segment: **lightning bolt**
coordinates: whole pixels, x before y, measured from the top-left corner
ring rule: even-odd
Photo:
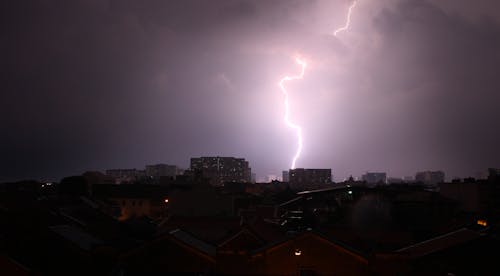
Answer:
[[[344,26],[339,28],[334,31],[333,35],[336,36],[341,32],[345,31],[349,28],[351,19],[351,15],[353,10],[357,3],[357,1],[353,1],[348,10],[348,12],[346,22]]]
[[[299,75],[291,76],[286,76],[282,78],[279,82],[279,86],[284,96],[285,113],[284,118],[285,124],[289,127],[295,130],[297,134],[297,149],[292,161],[291,169],[295,169],[297,160],[300,156],[303,147],[302,128],[298,125],[290,121],[289,95],[285,87],[285,82],[295,80],[300,80],[303,78],[307,64],[305,61],[299,58],[295,58],[295,62],[301,66],[301,71]],[[343,26],[339,28],[334,31],[333,35],[336,36],[341,32],[345,31],[349,28],[351,19],[351,15],[353,10],[357,3],[357,0],[354,0],[348,9],[347,17],[346,22]]]
[[[281,79],[279,83],[279,86],[285,97],[284,102],[285,107],[285,111],[284,120],[287,126],[295,130],[297,134],[298,140],[298,146],[291,165],[291,169],[295,169],[296,162],[299,157],[302,150],[302,130],[300,126],[290,121],[289,115],[290,115],[289,99],[289,95],[284,85],[286,81],[298,80],[302,79],[305,73],[305,69],[307,65],[306,62],[299,58],[296,58],[295,61],[297,64],[301,66],[301,71],[299,75],[291,76],[286,76]]]

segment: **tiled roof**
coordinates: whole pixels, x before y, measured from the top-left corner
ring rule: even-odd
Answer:
[[[82,249],[86,250],[90,250],[95,245],[101,244],[102,241],[79,229],[75,227],[68,225],[57,225],[55,226],[50,226],[49,229],[75,244]]]
[[[419,257],[427,255],[450,247],[470,241],[478,238],[482,235],[466,228],[462,228],[452,232],[412,245],[396,250],[396,252],[406,254],[411,257]]]
[[[336,245],[353,254],[363,258],[366,260],[368,255],[348,245],[341,241],[335,239],[323,233],[316,231],[312,230],[308,230],[303,232],[292,235],[285,237],[272,243],[270,243],[263,247],[257,249],[252,252],[255,254],[257,254],[263,251],[265,251],[279,245],[300,237],[307,235],[311,235],[316,236],[331,243]]]
[[[207,255],[214,257],[216,252],[216,250],[215,246],[213,246],[203,241],[198,239],[192,235],[186,232],[179,229],[175,229],[175,230],[170,231],[170,235],[171,235],[176,239],[206,254]]]

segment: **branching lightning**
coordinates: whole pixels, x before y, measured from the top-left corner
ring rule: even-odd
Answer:
[[[353,1],[348,10],[348,12],[346,22],[344,26],[339,28],[334,31],[333,35],[336,36],[341,32],[345,31],[349,28],[351,19],[351,15],[353,10],[357,3],[357,0]]]
[[[298,146],[291,165],[291,169],[295,169],[296,160],[298,159],[302,150],[302,130],[300,126],[290,121],[289,115],[290,115],[289,99],[289,95],[284,85],[285,82],[293,80],[297,80],[302,79],[305,73],[305,69],[307,65],[305,61],[304,61],[299,58],[295,58],[295,62],[301,66],[301,71],[299,75],[293,76],[286,76],[281,79],[279,83],[279,86],[285,97],[284,103],[285,107],[285,111],[284,120],[287,126],[295,130],[297,134],[298,140]]]
[[[295,60],[297,64],[301,66],[301,71],[299,75],[291,76],[286,76],[282,78],[279,82],[279,86],[284,96],[285,113],[284,118],[285,124],[289,127],[295,130],[297,134],[297,149],[292,161],[291,169],[295,169],[297,160],[300,156],[302,149],[303,144],[302,131],[302,127],[290,121],[290,116],[289,95],[285,87],[285,82],[295,80],[301,80],[304,76],[307,63],[303,60],[297,57]],[[339,28],[334,31],[333,35],[336,36],[341,32],[345,31],[349,28],[351,19],[351,15],[353,10],[357,3],[357,0],[354,0],[350,6],[348,10],[346,22],[344,26]]]

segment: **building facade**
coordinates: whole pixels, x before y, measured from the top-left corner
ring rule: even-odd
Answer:
[[[161,177],[170,177],[175,178],[178,173],[178,171],[177,166],[173,165],[161,164],[157,164],[153,165],[146,165],[145,170],[146,176],[152,178],[157,179]]]
[[[285,182],[289,182],[289,171],[287,170],[283,171],[282,172],[282,181]]]
[[[247,183],[251,182],[251,169],[248,162],[244,158],[224,157],[215,156],[217,157],[207,157],[191,158],[190,167],[191,171],[197,171],[201,172],[202,176],[209,179],[211,184],[217,186],[221,186],[227,182],[240,182]]]
[[[443,183],[445,179],[445,173],[441,171],[425,171],[421,172],[417,172],[415,179],[416,182],[421,182],[421,183],[434,185],[439,183]]]
[[[291,189],[296,190],[307,190],[320,188],[325,187],[325,185],[331,184],[331,180],[332,178],[331,173],[331,169],[310,169],[298,168],[289,170],[289,184]]]
[[[141,179],[145,177],[145,171],[143,170],[131,169],[108,169],[110,170],[106,170],[106,175],[113,178],[115,182],[115,184],[127,183],[134,182]]]
[[[368,184],[387,183],[387,176],[385,172],[367,172],[362,176],[362,180],[367,182]]]

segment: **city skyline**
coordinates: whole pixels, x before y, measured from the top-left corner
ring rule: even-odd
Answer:
[[[0,182],[6,182],[32,180],[46,182],[59,182],[62,178],[74,175],[80,175],[86,172],[100,172],[105,174],[109,171],[118,170],[132,170],[145,173],[149,167],[164,166],[173,167],[177,168],[179,175],[183,174],[185,170],[189,170],[191,165],[190,160],[194,158],[227,158],[246,159],[251,169],[253,169],[252,162],[244,157],[213,155],[207,155],[187,158],[188,161],[180,165],[176,163],[162,161],[148,162],[142,164],[131,166],[113,166],[102,168],[90,167],[92,168],[78,168],[69,174],[62,174],[55,176],[41,175],[43,176],[32,176],[13,178],[0,178]],[[354,173],[354,172],[341,175],[337,173],[334,168],[326,166],[321,167],[298,167],[295,169],[332,169],[332,182],[340,182],[345,181],[351,177],[358,179],[362,179],[365,174],[370,173],[382,173],[387,174],[387,178],[394,178],[406,181],[410,179],[414,180],[417,174],[422,172],[441,171],[445,173],[444,181],[452,181],[453,179],[472,178],[483,179],[487,177],[488,169],[494,166],[486,167],[475,171],[471,174],[453,175],[447,173],[443,170],[439,168],[432,168],[428,167],[422,168],[416,168],[407,174],[393,174],[389,168],[375,170],[373,169],[367,169]],[[273,180],[283,181],[282,173],[287,172],[292,169],[288,168],[277,171],[270,171],[258,174],[252,170],[252,174],[256,175],[257,182],[270,182]]]
[[[296,168],[331,168],[336,180],[371,172],[386,172],[388,176],[413,176],[420,171],[444,170],[447,178],[473,176],[500,163],[500,127],[497,104],[500,100],[500,4],[491,0],[474,1],[404,0],[356,1],[348,32],[332,35],[333,30],[346,24],[346,12],[353,5],[351,0],[285,1],[125,1],[93,1],[9,3],[1,12],[3,23],[0,54],[3,68],[0,102],[0,182],[44,178],[56,181],[65,176],[81,174],[85,171],[118,168],[139,168],[147,164],[167,163],[188,169],[190,158],[197,156],[232,156],[245,158],[258,176],[279,175],[288,168],[298,146],[295,134],[283,122],[283,97],[278,84],[281,78],[299,73],[293,57],[300,56],[307,61],[307,72],[302,80],[287,83],[292,121],[302,127],[303,147]]]
[[[136,181],[140,182],[144,180],[143,177],[152,177],[157,179],[161,176],[173,177],[183,175],[188,172],[187,176],[191,175],[194,171],[204,168],[210,168],[212,171],[207,171],[205,177],[211,178],[220,171],[226,173],[232,173],[232,169],[235,165],[239,168],[235,172],[240,172],[239,166],[245,166],[248,171],[243,178],[246,180],[239,180],[235,182],[245,182],[268,183],[275,181],[288,182],[289,173],[293,171],[329,171],[332,183],[338,183],[347,181],[352,178],[357,181],[360,180],[370,183],[377,183],[380,181],[387,184],[396,183],[409,183],[418,182],[435,184],[443,181],[448,182],[464,179],[486,179],[489,171],[491,167],[478,171],[473,175],[468,175],[461,177],[448,175],[445,171],[434,169],[423,169],[417,170],[407,175],[398,175],[388,174],[386,170],[376,172],[372,170],[366,170],[358,175],[352,173],[344,176],[340,176],[334,173],[331,168],[324,167],[318,168],[299,168],[282,170],[280,174],[274,173],[259,175],[254,173],[250,162],[244,158],[240,157],[223,156],[216,155],[212,156],[203,156],[190,158],[190,164],[186,167],[180,166],[176,164],[166,164],[165,162],[155,163],[148,163],[135,167],[115,167],[95,169],[83,169],[73,175],[83,175],[96,172],[112,177],[116,180],[125,181],[125,183],[130,183]],[[72,175],[64,175],[60,178],[50,178],[48,177],[12,179],[7,181],[22,181],[31,180],[45,182],[57,182],[64,178]],[[438,181],[430,181],[435,173],[439,174]],[[219,162],[223,166],[219,168]],[[253,182],[249,179],[254,177]],[[379,179],[381,176],[383,180]]]

